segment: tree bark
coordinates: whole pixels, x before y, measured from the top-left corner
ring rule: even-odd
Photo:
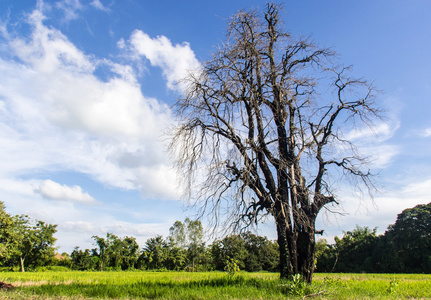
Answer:
[[[278,218],[275,218],[276,223],[280,257],[280,278],[289,279],[292,275],[300,274],[305,282],[311,283],[315,267],[314,257],[315,241],[314,218],[309,218],[310,226],[300,226],[300,230],[291,229],[288,227],[285,219],[279,216]]]
[[[290,263],[290,259],[291,257],[289,254],[289,244],[287,238],[287,231],[283,221],[276,220],[277,226],[278,243],[279,247],[280,260],[279,264],[280,272],[280,278],[283,278],[288,279],[289,276],[291,272],[289,267]]]
[[[297,243],[298,247],[298,258],[299,272],[302,276],[304,281],[311,283],[314,271],[315,266],[314,261],[314,254],[315,240],[314,233],[304,231],[299,234]]]

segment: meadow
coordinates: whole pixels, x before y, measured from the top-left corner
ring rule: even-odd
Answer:
[[[278,273],[251,273],[241,272],[232,276],[227,273],[219,272],[147,272],[141,271],[113,272],[48,271],[46,272],[0,272],[0,281],[12,284],[16,287],[12,290],[0,290],[0,299],[61,299],[65,300],[74,299],[431,299],[431,275],[405,274],[316,274],[312,285],[303,284],[301,280],[283,281],[278,279]]]

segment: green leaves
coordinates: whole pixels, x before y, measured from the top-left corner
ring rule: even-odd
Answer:
[[[96,268],[100,270],[106,270],[108,267],[116,270],[123,270],[136,268],[139,256],[139,246],[134,237],[127,237],[121,238],[111,233],[107,233],[106,239],[101,237],[95,236],[92,237],[97,245],[99,249],[93,249],[93,256],[98,258],[90,268]],[[81,267],[80,261],[76,261],[76,266]]]
[[[12,266],[16,265],[20,265],[21,271],[25,271],[25,265],[34,268],[47,265],[51,263],[55,254],[55,250],[53,246],[56,240],[53,235],[55,234],[57,225],[53,225],[37,220],[32,220],[26,215],[21,215],[11,216],[5,212],[5,205],[0,201],[0,239],[1,243],[0,250],[0,265]]]

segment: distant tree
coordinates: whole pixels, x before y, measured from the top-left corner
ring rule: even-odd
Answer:
[[[334,270],[336,272],[371,272],[375,271],[372,259],[374,249],[376,248],[378,240],[376,232],[377,228],[372,230],[367,227],[356,226],[355,230],[345,232],[342,240],[335,236],[336,250],[338,253],[339,258]]]
[[[316,244],[317,270],[320,272],[374,272],[379,271],[374,260],[375,253],[379,243],[380,237],[376,235],[377,227],[372,230],[367,227],[356,226],[354,230],[345,232],[342,238],[335,237],[335,245],[328,245],[326,240],[322,239]]]
[[[224,237],[222,240],[215,240],[211,246],[211,253],[213,260],[214,267],[218,270],[224,270],[229,261],[232,259],[236,261],[238,266],[241,270],[245,269],[245,261],[248,255],[244,240],[240,235],[232,235]]]
[[[320,239],[316,242],[315,249],[315,264],[317,272],[332,272],[335,266],[338,261],[338,252],[334,249],[336,249],[335,245],[329,245],[326,239]]]
[[[97,259],[97,256],[92,255],[89,249],[82,250],[77,247],[75,247],[70,256],[72,268],[76,270],[92,270],[97,268],[98,261],[94,259],[95,256]]]
[[[198,265],[202,264],[205,259],[205,244],[203,240],[204,234],[203,226],[200,220],[193,220],[186,218],[183,224],[181,221],[176,221],[170,228],[170,235],[168,238],[169,241],[168,244],[175,247],[176,246],[180,248],[186,249],[186,257],[187,263],[191,269],[195,269]],[[181,255],[176,258],[181,259]],[[177,250],[177,254],[179,254],[178,249]]]
[[[213,268],[219,270],[223,270],[232,258],[241,270],[252,272],[264,270],[269,271],[277,271],[279,263],[278,244],[270,241],[265,237],[258,236],[250,232],[246,232],[239,235],[233,235],[227,236],[220,240],[216,240],[210,245],[209,249],[213,262]]]
[[[183,179],[187,196],[216,218],[224,216],[227,223],[235,227],[245,227],[260,221],[262,216],[271,215],[276,223],[280,256],[280,276],[284,278],[300,273],[305,281],[311,282],[314,269],[315,223],[318,214],[325,205],[338,203],[333,192],[334,182],[347,178],[365,185],[365,190],[373,190],[373,184],[365,157],[359,156],[348,136],[358,126],[371,126],[374,118],[378,118],[379,112],[374,105],[374,88],[364,80],[349,78],[347,68],[338,68],[332,63],[334,56],[330,50],[318,47],[308,40],[294,38],[282,26],[279,13],[281,7],[270,3],[262,14],[241,11],[230,19],[227,32],[227,40],[202,67],[183,81],[188,87],[186,96],[178,100],[175,109],[178,119],[170,148],[176,157],[178,169]]]
[[[95,236],[92,237],[99,249],[95,249],[93,256],[97,256],[99,258],[98,263],[100,270],[104,270],[109,267],[117,270],[122,269],[122,270],[133,269],[137,264],[139,256],[139,246],[134,237],[127,237],[121,238],[111,233],[107,233],[106,239],[101,237]]]
[[[57,225],[53,225],[37,220],[31,220],[27,215],[11,216],[5,212],[5,205],[0,201],[0,263],[6,265],[19,265],[21,271],[24,272],[27,266],[34,268],[51,264],[53,261],[55,254],[54,244],[56,240],[54,237]]]
[[[177,220],[170,228],[169,230],[171,239],[172,244],[173,243],[179,247],[186,247],[187,240],[186,229],[183,223],[182,222]]]
[[[113,234],[109,233],[107,233],[107,248],[106,252],[109,262],[109,267],[113,268],[115,270],[120,270],[121,268],[121,264],[123,256],[123,249],[122,240],[117,236]]]
[[[172,270],[182,270],[186,267],[187,259],[187,254],[186,249],[183,242],[182,246],[176,243],[174,238],[171,237],[173,236],[169,236],[168,239],[167,243],[168,253],[165,261],[165,265],[167,269]]]
[[[91,237],[93,238],[95,242],[98,247],[97,251],[93,251],[95,256],[99,257],[98,263],[98,267],[100,271],[105,270],[108,264],[109,259],[106,252],[108,246],[106,242],[105,238],[96,236]]]
[[[122,239],[122,258],[121,267],[123,270],[132,269],[136,267],[139,256],[139,246],[135,238],[126,236],[126,237]]]
[[[26,256],[27,264],[30,267],[35,268],[39,266],[45,266],[50,265],[53,263],[55,255],[55,248],[54,246],[56,239],[54,235],[57,231],[57,225],[49,224],[42,221],[36,221],[36,224],[28,227],[30,238],[29,238],[32,242],[32,248],[27,248],[21,252],[22,257]],[[23,264],[21,268],[24,268]]]
[[[187,231],[187,254],[189,265],[195,270],[197,266],[201,264],[201,260],[204,256],[205,252],[205,244],[203,241],[203,236],[204,236],[202,223],[198,220],[193,221],[186,217],[185,223]]]
[[[156,237],[147,239],[145,246],[142,251],[140,259],[144,262],[145,267],[149,269],[160,269],[165,268],[165,263],[168,257],[169,251],[168,244],[161,235],[157,235]]]
[[[388,249],[395,259],[394,265],[404,272],[423,273],[431,273],[431,203],[418,205],[405,210],[398,214],[395,224],[389,226],[385,233],[386,243],[391,246]]]
[[[15,221],[13,217],[5,211],[5,207],[4,203],[0,201],[0,265],[6,265],[10,262],[13,257],[17,256],[18,250],[18,246],[20,242],[20,238],[17,231],[15,229]]]
[[[263,270],[270,271],[277,271],[279,264],[279,259],[278,244],[270,241],[265,237],[260,236],[253,234],[250,232],[245,232],[240,236],[244,239],[245,247],[247,251],[247,255],[244,261],[245,265],[245,270],[251,272],[255,272]]]

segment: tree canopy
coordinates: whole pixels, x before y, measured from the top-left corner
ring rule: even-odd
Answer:
[[[0,265],[5,265],[10,266],[19,265],[23,273],[26,265],[32,268],[51,264],[55,254],[54,244],[56,240],[54,237],[57,225],[48,224],[42,221],[32,220],[26,215],[22,215],[12,216],[5,212],[5,205],[0,200]]]
[[[405,272],[419,273],[426,272],[431,272],[431,203],[418,205],[405,210],[397,216],[396,224],[389,226],[385,234],[387,238],[386,243],[390,245],[392,254],[399,262],[399,268]]]

